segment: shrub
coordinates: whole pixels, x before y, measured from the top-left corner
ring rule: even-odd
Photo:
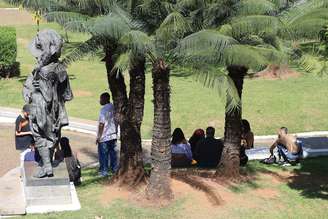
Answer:
[[[17,68],[20,64],[16,63],[17,52],[16,33],[16,29],[12,27],[0,27],[0,76],[4,77],[8,77],[12,76],[17,75]]]

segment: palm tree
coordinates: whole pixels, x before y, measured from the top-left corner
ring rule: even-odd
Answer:
[[[97,1],[46,1],[30,1],[24,1],[15,1],[31,9],[42,11],[47,20],[58,22],[67,30],[90,33],[91,38],[85,42],[79,45],[63,58],[63,62],[68,65],[91,52],[95,52],[102,48],[104,55],[103,60],[106,66],[108,83],[112,95],[115,108],[115,118],[120,127],[121,138],[121,150],[120,169],[115,178],[119,180],[121,185],[125,185],[134,187],[140,183],[144,182],[145,172],[144,174],[141,140],[141,125],[143,118],[145,83],[145,62],[143,46],[148,46],[142,44],[145,36],[136,31],[140,26],[138,23],[133,21],[129,14],[120,8],[115,2],[107,1],[95,2]],[[130,92],[128,96],[127,92],[123,72],[128,72],[130,76]],[[122,71],[122,63],[125,64],[126,69]]]
[[[304,69],[305,71],[321,75],[328,72],[327,68],[328,66],[327,59],[327,52],[325,44],[326,40],[325,32],[327,32],[328,16],[328,2],[323,0],[313,0],[311,1],[303,1],[286,11],[280,15],[284,27],[281,33],[282,36],[285,40],[290,42],[293,58],[295,58],[294,62]]]
[[[152,157],[152,169],[150,178],[150,182],[147,188],[147,197],[154,200],[163,199],[171,199],[173,196],[170,185],[171,150],[170,140],[171,136],[170,104],[170,90],[169,79],[170,69],[164,62],[162,59],[157,59],[153,64],[152,74],[153,80],[154,109],[154,117],[153,134],[151,151]]]
[[[220,67],[226,66],[226,72],[223,78],[228,81],[230,85],[233,84],[235,91],[227,94],[223,156],[216,175],[223,175],[226,177],[239,177],[239,153],[241,130],[241,118],[242,114],[241,103],[243,84],[244,78],[249,69],[255,70],[259,70],[263,68],[268,64],[274,62],[280,63],[285,57],[278,37],[279,19],[270,14],[278,14],[278,7],[273,8],[274,4],[272,4],[268,1],[262,1],[257,1],[256,7],[252,8],[247,6],[248,1],[240,1],[230,6],[234,9],[228,19],[224,23],[217,25],[214,30],[211,28],[199,31],[187,36],[180,41],[176,50],[177,56],[183,56],[187,63],[198,61],[199,65],[205,62],[214,64]],[[222,78],[222,71],[217,74]],[[213,76],[214,79],[219,76]]]

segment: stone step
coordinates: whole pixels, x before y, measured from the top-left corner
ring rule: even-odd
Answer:
[[[70,185],[62,186],[55,185],[53,186],[38,186],[40,187],[32,186],[24,187],[27,206],[40,205],[59,205],[72,204],[72,200],[71,196]]]
[[[37,172],[37,171],[39,167],[38,167],[36,162],[32,161],[25,161],[23,167],[23,181],[25,186],[50,186],[59,185],[69,185],[69,178],[65,162],[61,162],[58,166],[53,169],[54,175],[54,177],[36,178],[32,176]]]

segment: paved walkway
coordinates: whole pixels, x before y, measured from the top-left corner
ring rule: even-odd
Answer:
[[[86,166],[94,164],[97,162],[97,149],[95,144],[96,126],[98,122],[70,117],[70,125],[64,128],[63,135],[68,136],[71,142],[73,149],[78,152],[78,155],[82,165]],[[19,109],[0,107],[0,145],[3,151],[0,155],[0,177],[7,171],[18,166],[18,154],[14,149],[14,122],[20,111]],[[305,143],[304,153],[305,157],[308,157],[322,155],[328,155],[328,132],[326,131],[319,132],[297,133],[296,136]],[[269,156],[268,148],[273,142],[276,137],[274,134],[269,136],[255,136],[255,149],[249,150],[247,152],[250,160],[257,159],[263,159]],[[151,140],[145,139],[143,141],[143,146],[145,161],[149,163]]]

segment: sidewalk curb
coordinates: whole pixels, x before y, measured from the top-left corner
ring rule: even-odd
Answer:
[[[82,133],[91,135],[96,136],[97,127],[96,125],[97,121],[78,119],[80,118],[75,118],[69,117],[70,125],[62,128],[65,130]],[[4,107],[0,107],[0,123],[15,123],[16,118],[20,111],[19,109]],[[298,137],[321,137],[328,136],[328,131],[313,131],[309,132],[304,132],[292,134]],[[254,136],[254,140],[259,141],[263,141],[272,140],[272,141],[277,138],[277,135],[265,135],[263,136]],[[144,142],[151,142],[151,139],[143,139]]]

